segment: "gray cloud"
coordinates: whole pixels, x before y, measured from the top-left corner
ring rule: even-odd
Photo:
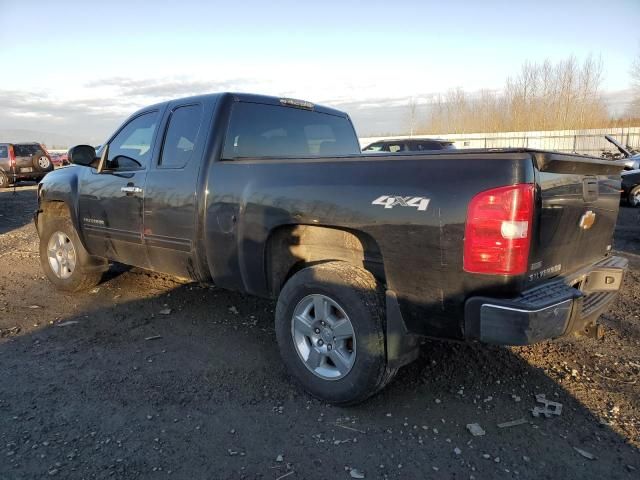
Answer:
[[[17,135],[21,140],[25,136],[29,136],[33,139],[47,143],[60,143],[62,138],[77,139],[76,143],[98,143],[130,113],[138,107],[128,99],[118,98],[95,98],[66,102],[60,101],[43,92],[30,92],[0,89],[0,141],[10,141]]]

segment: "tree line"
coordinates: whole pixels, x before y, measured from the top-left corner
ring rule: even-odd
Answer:
[[[410,98],[408,119],[410,130],[415,133],[457,133],[556,130],[600,128],[611,126],[616,122],[612,119],[602,98],[600,90],[603,78],[603,65],[601,59],[590,56],[580,62],[573,56],[555,63],[547,59],[540,63],[525,62],[518,75],[507,79],[501,91],[482,90],[472,95],[459,88],[427,98],[427,118],[416,118],[416,100]],[[632,68],[631,75],[635,79],[636,101],[631,103],[631,110],[635,103],[640,108],[640,58]],[[639,108],[632,113],[640,113]]]

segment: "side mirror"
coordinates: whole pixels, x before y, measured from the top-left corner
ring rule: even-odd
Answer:
[[[96,153],[95,149],[91,146],[87,145],[79,145],[71,148],[68,152],[68,159],[70,163],[83,166],[89,166],[93,164],[96,160]]]

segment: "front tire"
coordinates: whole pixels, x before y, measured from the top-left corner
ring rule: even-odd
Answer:
[[[4,172],[0,170],[0,189],[4,188],[8,188],[10,184],[10,181],[8,175]]]
[[[290,278],[280,293],[276,310],[276,334],[282,358],[291,373],[311,395],[328,402],[342,405],[360,403],[380,390],[395,376],[396,370],[387,368],[385,348],[384,313],[384,302],[380,287],[371,273],[361,268],[342,262],[328,262],[303,269]]]
[[[98,284],[102,276],[102,272],[84,271],[89,257],[80,240],[70,220],[65,217],[44,217],[40,239],[39,253],[42,268],[49,281],[59,290],[74,292],[88,289]]]
[[[640,207],[640,185],[639,185],[637,186],[636,186],[630,191],[628,195],[628,199],[629,205],[636,208]]]

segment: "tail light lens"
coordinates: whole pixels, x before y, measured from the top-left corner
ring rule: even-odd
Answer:
[[[464,270],[472,273],[506,275],[517,275],[526,273],[530,246],[532,217],[534,205],[534,184],[520,184],[488,190],[477,194],[469,203],[465,232],[463,266]]]
[[[8,149],[9,155],[9,165],[11,168],[15,168],[16,166],[16,158],[14,150],[13,145],[9,145]]]

